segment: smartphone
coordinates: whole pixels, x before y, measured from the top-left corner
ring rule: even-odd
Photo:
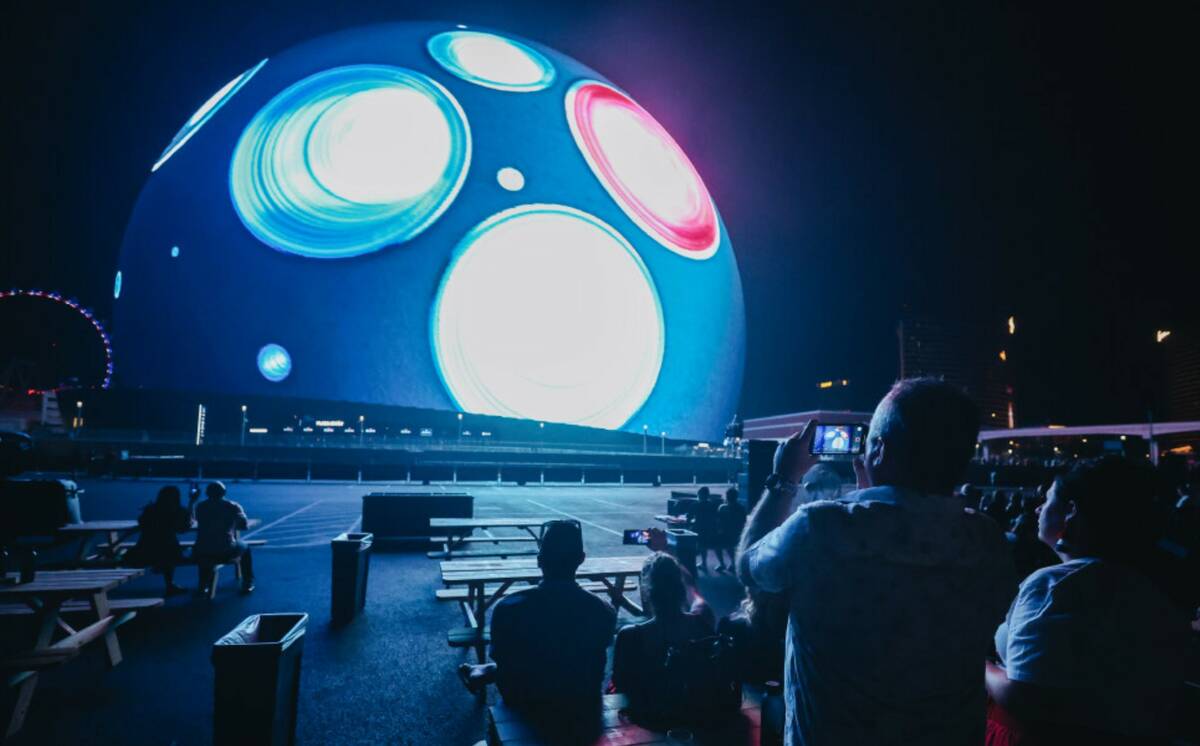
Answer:
[[[650,545],[651,529],[633,529],[623,531],[623,545]]]
[[[854,456],[862,454],[865,449],[867,430],[866,424],[817,424],[809,452],[814,455],[829,456]]]

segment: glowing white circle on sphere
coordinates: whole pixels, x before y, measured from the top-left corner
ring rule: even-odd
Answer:
[[[657,382],[664,351],[664,328],[659,296],[647,269],[626,239],[597,217],[560,205],[527,205],[499,213],[475,228],[461,241],[444,276],[433,310],[432,329],[434,353],[441,377],[458,408],[471,412],[609,428],[621,427],[642,406]]]

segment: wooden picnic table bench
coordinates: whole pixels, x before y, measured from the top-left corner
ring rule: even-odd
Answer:
[[[448,643],[453,647],[474,647],[480,663],[484,661],[489,636],[486,627],[486,613],[488,608],[505,595],[514,584],[522,583],[531,584],[540,582],[542,574],[534,559],[498,560],[443,561],[440,567],[445,588],[467,587],[467,598],[459,601],[466,621],[466,627],[453,630],[448,634]],[[590,581],[602,583],[614,608],[624,608],[639,616],[643,615],[642,607],[624,595],[632,588],[626,583],[630,578],[639,576],[645,555],[618,557],[589,557],[576,569],[576,581]]]
[[[553,518],[534,516],[530,517],[464,518],[429,518],[430,531],[440,530],[446,534],[430,538],[434,543],[442,545],[443,549],[427,552],[431,559],[453,559],[455,555],[474,557],[515,557],[536,555],[542,526]],[[491,529],[512,529],[525,534],[514,536],[492,536]],[[508,548],[500,545],[514,542],[533,542],[536,546],[523,548]],[[495,547],[471,550],[465,550],[468,543],[493,543]],[[474,536],[473,532],[478,529],[485,532],[486,536]]]
[[[17,584],[15,574],[6,575],[0,587],[0,608],[13,615],[12,607],[21,606],[35,616],[37,632],[32,646],[26,650],[0,660],[0,668],[8,685],[18,687],[16,702],[6,729],[6,738],[16,733],[22,725],[36,687],[38,672],[64,662],[77,655],[82,647],[98,639],[103,639],[109,664],[113,667],[121,662],[122,656],[115,628],[137,610],[132,607],[137,603],[125,604],[118,610],[108,596],[108,591],[142,574],[143,569],[93,569],[89,570],[39,571],[31,583]],[[77,630],[63,618],[64,613],[84,613],[91,624]],[[53,641],[58,630],[66,634],[61,640]],[[119,617],[114,611],[126,612]]]
[[[435,593],[436,599],[440,601],[462,601],[469,598],[469,589],[464,587],[438,589]],[[578,583],[581,588],[590,592],[607,595],[609,589],[600,581],[583,581]],[[502,592],[502,597],[535,587],[533,583],[521,583],[513,585]],[[499,584],[484,586],[484,593],[489,595],[499,590]],[[635,580],[626,588],[627,592],[639,590]]]
[[[761,695],[752,687],[744,687],[741,711],[730,713],[727,718],[708,726],[686,726],[696,746],[758,746],[761,738]],[[591,743],[592,746],[640,746],[644,744],[670,744],[666,732],[647,728],[632,721],[626,712],[627,698],[620,694],[603,695],[601,731]],[[501,703],[489,708],[487,740],[488,746],[555,746],[538,728],[536,723],[522,713]]]
[[[118,562],[127,550],[135,546],[135,542],[126,541],[140,529],[137,520],[102,520],[65,524],[57,529],[57,535],[66,540],[79,540],[79,547],[73,563],[77,566],[85,566],[90,562]],[[259,519],[247,519],[247,529],[252,529],[262,523]],[[196,530],[193,525],[184,532],[190,532]],[[93,542],[100,541],[93,548]],[[89,554],[92,549],[99,550]]]

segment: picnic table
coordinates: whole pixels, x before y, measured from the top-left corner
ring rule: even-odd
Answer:
[[[761,693],[750,687],[745,687],[741,710],[710,726],[687,728],[696,746],[758,746],[761,739]],[[628,702],[623,694],[603,695],[602,730],[591,746],[639,746],[645,744],[667,744],[680,742],[669,740],[666,732],[653,730],[633,722],[625,711]],[[502,704],[489,707],[487,746],[553,746],[523,714]]]
[[[19,687],[15,706],[6,730],[6,738],[20,729],[35,690],[39,671],[58,665],[77,655],[83,646],[98,639],[103,639],[108,663],[113,667],[121,662],[122,655],[115,628],[133,617],[138,609],[162,605],[162,599],[133,599],[123,602],[110,601],[107,592],[144,573],[143,569],[91,569],[93,570],[38,571],[32,583],[16,584],[17,575],[9,573],[0,584],[0,616],[34,615],[36,632],[32,646],[28,650],[0,659],[0,670],[9,686]],[[66,613],[83,614],[89,625],[77,629],[63,618]],[[66,635],[55,643],[54,638],[58,630]]]
[[[83,565],[89,562],[118,562],[133,544],[127,540],[140,529],[137,520],[102,520],[65,524],[57,529],[57,534],[67,540],[79,540],[79,548],[74,561],[78,565]],[[262,522],[258,519],[249,519],[247,529],[254,528]],[[95,552],[89,555],[94,541],[100,540]],[[195,531],[194,526],[185,531]]]
[[[432,536],[431,541],[444,547],[441,551],[432,551],[428,553],[429,558],[451,560],[457,552],[461,557],[468,544],[476,543],[491,543],[497,545],[494,549],[466,553],[474,557],[506,557],[536,554],[536,548],[523,548],[515,550],[505,550],[499,544],[512,543],[539,542],[542,525],[553,518],[534,517],[483,518],[429,518],[430,531],[446,534]],[[493,529],[514,529],[525,534],[516,536],[496,536],[489,533]],[[473,536],[475,529],[483,531],[486,536]]]
[[[669,526],[676,527],[686,525],[688,522],[686,516],[682,516],[663,514],[655,514],[654,519],[658,522],[663,523]]]
[[[486,645],[490,640],[485,622],[487,609],[503,596],[514,583],[535,583],[541,581],[542,573],[534,559],[510,560],[473,560],[443,561],[440,566],[443,583],[446,587],[467,586],[468,596],[459,603],[466,621],[466,627],[449,631],[448,642],[453,647],[474,647],[481,663],[485,660]],[[589,557],[576,569],[576,581],[598,581],[603,584],[614,608],[625,608],[636,615],[644,615],[641,606],[625,596],[628,579],[639,575],[645,559],[645,555],[616,557]]]
[[[82,563],[91,558],[87,554],[92,542],[97,539],[106,539],[108,547],[117,548],[129,537],[139,529],[137,520],[112,520],[110,521],[87,521],[61,526],[57,531],[58,535],[67,540],[79,540],[79,549],[75,559],[76,563]],[[114,549],[104,555],[96,555],[97,558],[118,559],[118,554]]]

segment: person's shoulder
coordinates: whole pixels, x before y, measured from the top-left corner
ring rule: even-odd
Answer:
[[[616,612],[612,606],[607,600],[576,585],[575,587],[576,591],[575,595],[579,599],[579,603],[586,609],[588,613],[611,621],[615,620]]]
[[[509,612],[517,610],[522,608],[537,600],[540,588],[535,586],[530,588],[514,592],[505,596],[493,606],[493,614],[499,611]]]
[[[1021,584],[1018,596],[1019,601],[1024,604],[1045,604],[1053,602],[1060,607],[1091,603],[1101,594],[1111,592],[1108,575],[1102,563],[1095,560],[1086,559],[1068,561],[1038,569],[1029,575]]]
[[[959,519],[965,528],[969,532],[972,543],[985,546],[995,551],[1011,552],[1010,541],[1003,527],[992,518],[969,507],[963,507],[959,514]]]
[[[815,500],[804,504],[796,512],[797,523],[819,525],[824,529],[832,528],[838,525],[848,525],[869,518],[882,511],[888,511],[894,507],[889,503],[878,500],[879,494],[873,495],[869,493],[883,488],[870,488],[851,492],[835,500]]]
[[[627,642],[641,639],[645,635],[652,629],[654,622],[652,619],[632,623],[624,626],[617,631],[617,641],[625,640]]]

